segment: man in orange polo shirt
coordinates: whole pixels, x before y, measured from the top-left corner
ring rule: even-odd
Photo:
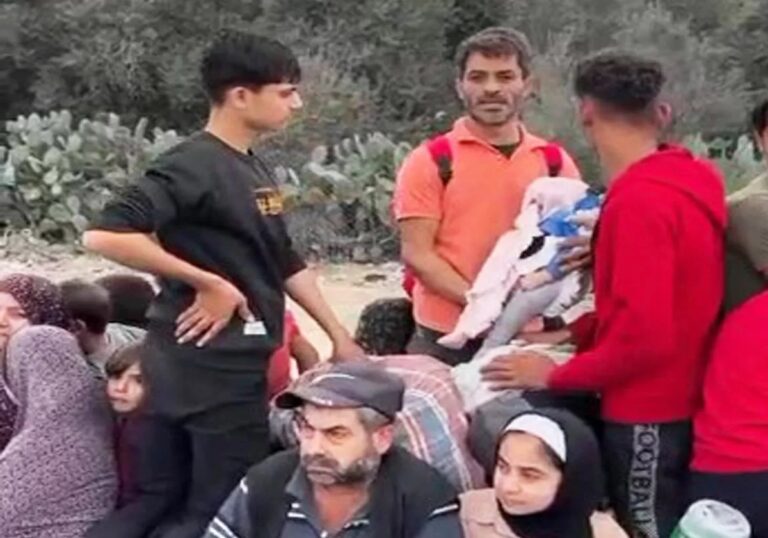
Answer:
[[[548,166],[540,148],[547,145],[546,141],[527,132],[520,118],[523,105],[532,88],[530,47],[525,36],[513,30],[504,28],[489,28],[465,40],[458,48],[456,89],[466,109],[466,115],[458,120],[445,138],[450,147],[450,180],[444,183],[428,144],[423,144],[408,157],[399,173],[393,207],[400,228],[403,260],[415,272],[417,279],[413,295],[414,311],[417,327],[408,348],[408,352],[430,354],[451,365],[468,361],[479,348],[480,341],[472,341],[460,350],[446,349],[435,342],[454,328],[465,302],[465,295],[499,237],[513,227],[526,189],[534,179],[548,175]],[[571,158],[564,154],[559,175],[578,177],[578,171]]]

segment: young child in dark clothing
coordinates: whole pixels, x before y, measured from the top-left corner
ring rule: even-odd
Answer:
[[[107,376],[107,394],[111,405],[116,415],[115,430],[115,450],[119,481],[118,501],[116,506],[120,507],[131,501],[136,495],[135,473],[136,445],[140,432],[140,412],[145,390],[141,372],[141,344],[134,344],[120,350],[107,361],[105,368]]]

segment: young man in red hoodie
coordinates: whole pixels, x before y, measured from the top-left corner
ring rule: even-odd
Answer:
[[[685,488],[691,449],[691,419],[698,406],[705,362],[723,296],[723,240],[726,218],[723,183],[717,171],[684,148],[660,143],[669,108],[659,100],[665,78],[660,64],[629,54],[613,52],[600,54],[582,62],[576,71],[575,90],[580,102],[580,120],[600,159],[609,187],[593,241],[596,312],[576,322],[570,331],[579,351],[567,364],[558,367],[548,358],[535,354],[516,355],[498,360],[486,369],[485,378],[503,388],[516,387],[595,391],[601,393],[604,428],[604,455],[609,475],[611,500],[621,523],[634,537],[668,537],[685,509]]]

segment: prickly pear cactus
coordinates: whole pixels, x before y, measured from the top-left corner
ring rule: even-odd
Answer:
[[[32,114],[6,123],[7,142],[5,147],[0,147],[0,225],[7,229],[29,229],[36,235],[57,242],[73,242],[77,239],[91,217],[102,208],[115,189],[127,185],[139,175],[153,158],[177,144],[181,139],[174,131],[154,130],[151,136],[147,136],[148,121],[142,118],[133,129],[123,125],[116,114],[103,114],[90,119],[82,119],[76,125],[70,112],[65,110],[43,116]]]

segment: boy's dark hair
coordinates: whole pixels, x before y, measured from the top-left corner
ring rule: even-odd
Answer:
[[[112,313],[110,321],[136,327],[146,328],[147,323],[146,314],[155,296],[155,292],[152,286],[145,278],[130,274],[112,274],[96,280],[96,284],[108,291],[112,307]]]
[[[290,49],[275,40],[247,33],[235,31],[228,31],[221,34],[204,53],[201,65],[201,75],[205,91],[212,102],[221,103],[227,90],[236,86],[248,86],[257,88],[268,84],[297,83],[301,80],[301,70],[297,59]]]
[[[591,97],[621,113],[636,114],[646,112],[656,101],[666,80],[661,63],[630,53],[618,51],[608,51],[596,54],[582,61],[577,65],[574,83],[574,88],[578,98]]]
[[[754,132],[761,136],[763,135],[768,127],[768,98],[766,98],[753,108],[751,115],[751,126]]]
[[[77,279],[61,282],[60,287],[65,306],[71,317],[84,323],[88,331],[97,334],[103,334],[111,318],[111,305],[109,293],[100,286]]]
[[[406,353],[406,347],[413,334],[415,326],[411,301],[405,298],[393,298],[376,300],[365,307],[360,316],[355,334],[355,340],[368,354],[380,356],[402,354]]]
[[[143,347],[143,343],[139,342],[127,346],[122,348],[112,355],[107,361],[105,365],[105,372],[108,378],[118,378],[129,368],[135,364],[140,364]]]
[[[499,27],[489,27],[467,38],[458,46],[455,57],[455,63],[459,78],[464,76],[469,57],[476,52],[486,57],[494,58],[515,56],[524,76],[529,77],[531,70],[532,52],[529,42],[525,35],[511,28]]]

